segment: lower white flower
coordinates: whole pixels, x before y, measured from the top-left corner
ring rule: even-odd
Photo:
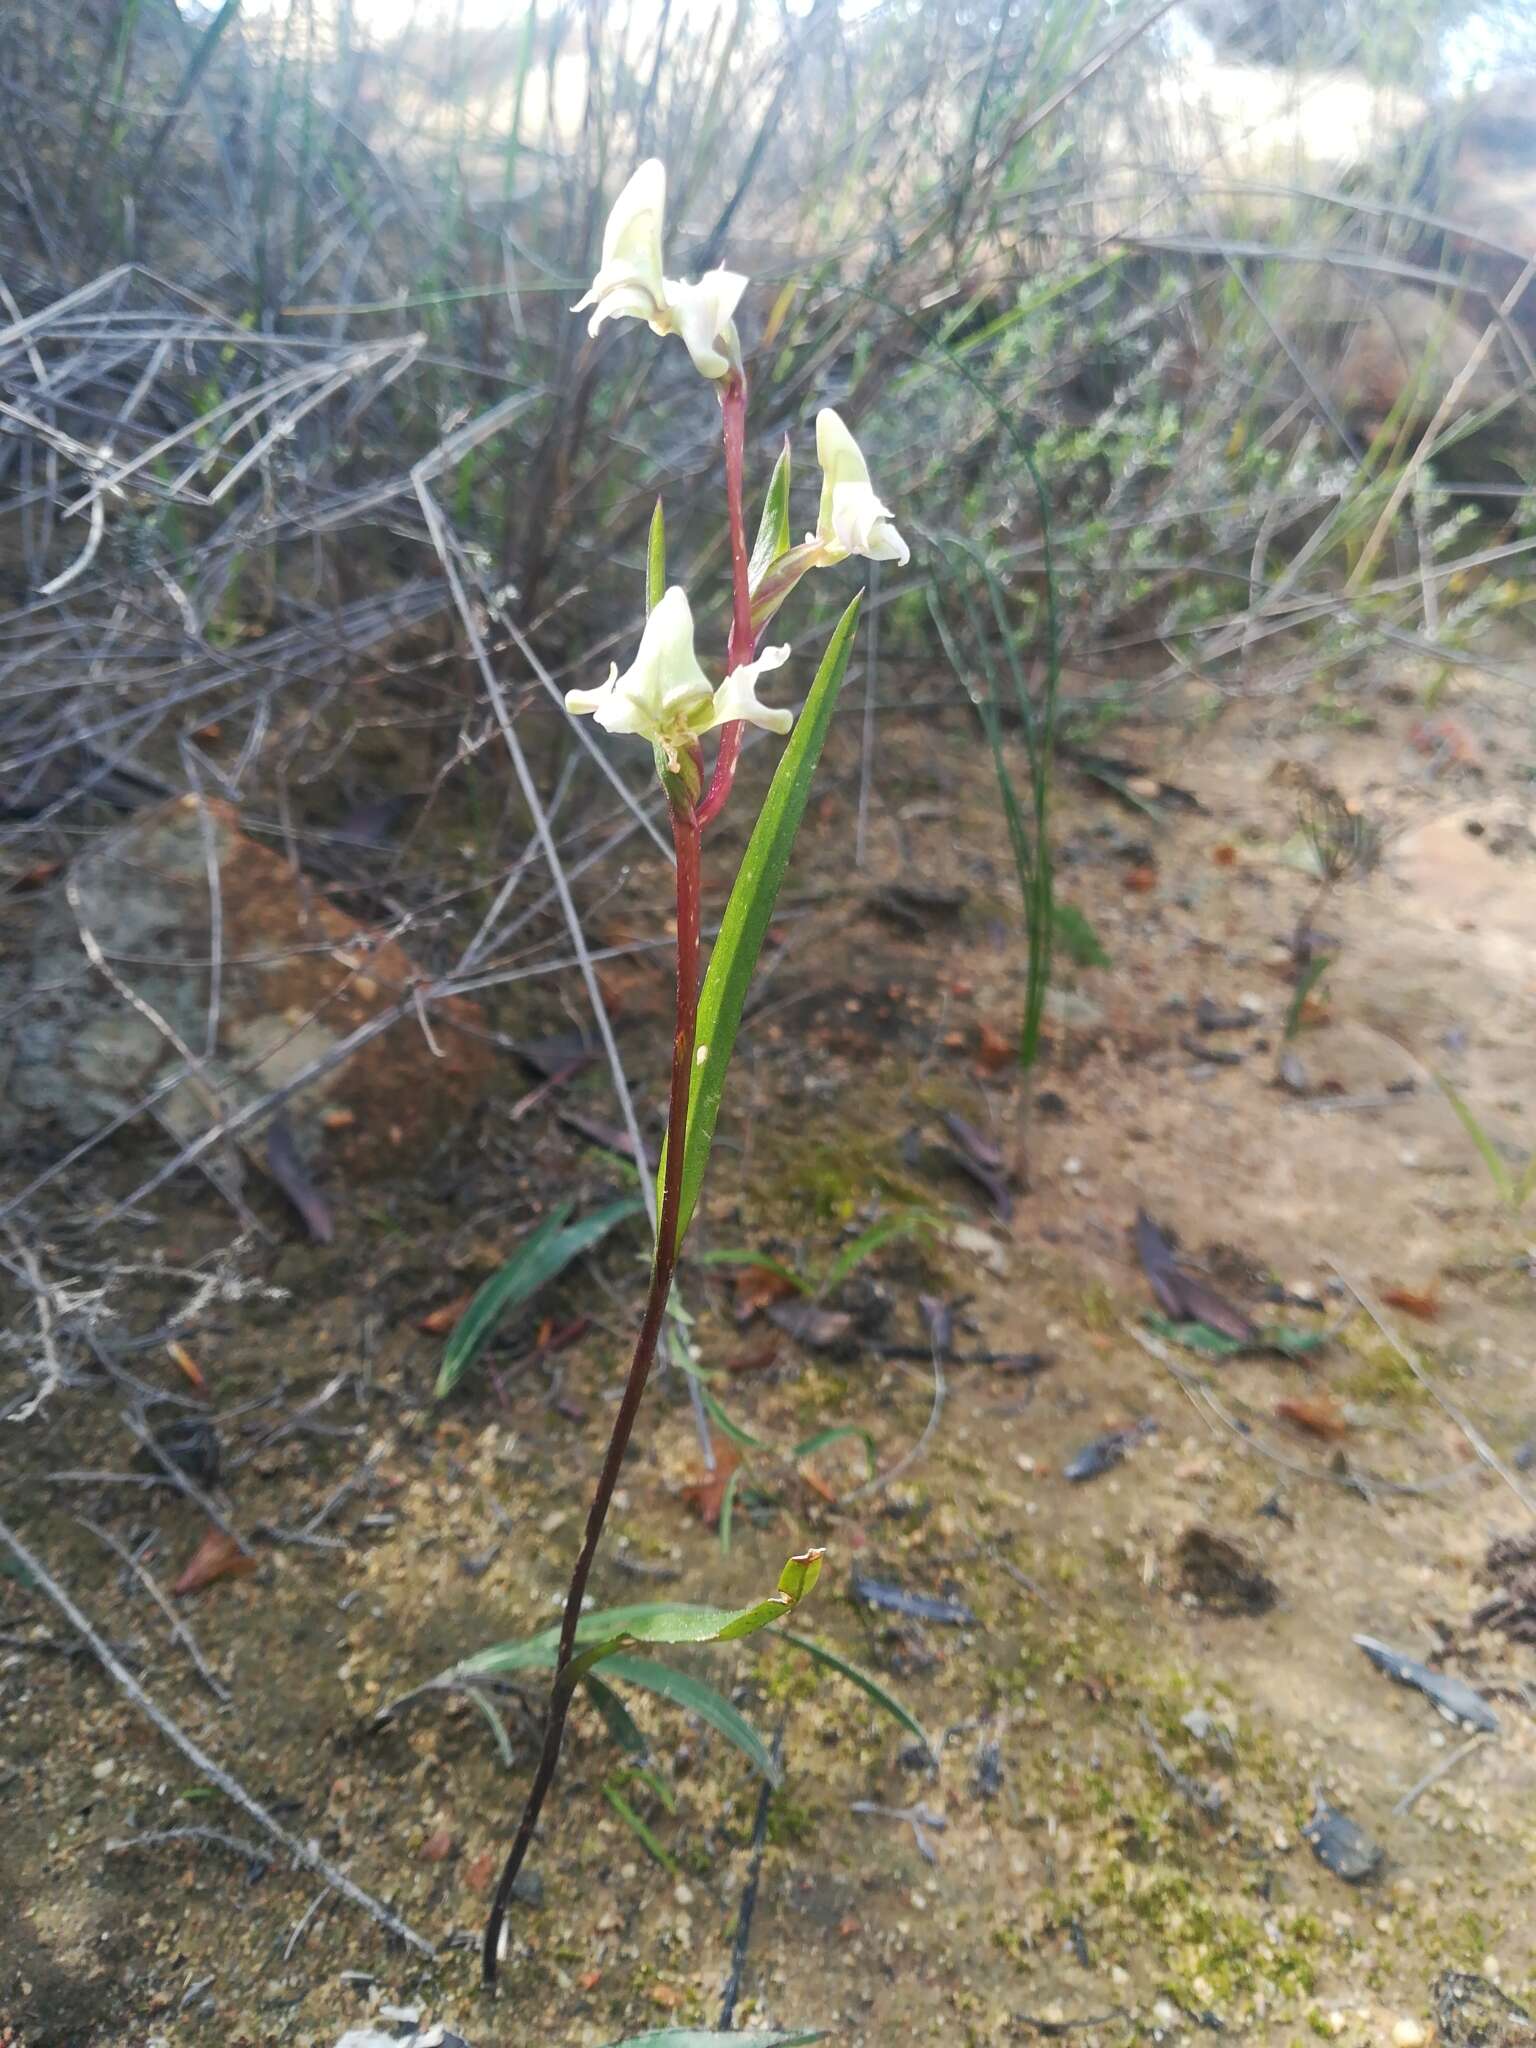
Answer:
[[[743,720],[782,735],[790,729],[792,713],[759,703],[756,693],[758,677],[789,660],[789,646],[767,648],[756,660],[732,670],[718,689],[712,686],[698,663],[693,644],[693,623],[687,595],[680,586],[670,586],[647,619],[634,663],[622,674],[615,662],[605,682],[596,689],[567,691],[564,704],[570,713],[591,715],[609,732],[648,738],[675,771],[683,754],[706,733],[724,724]]]
[[[835,564],[854,554],[876,561],[894,561],[904,566],[910,559],[910,550],[894,525],[893,516],[873,491],[868,468],[858,444],[836,412],[827,407],[817,415],[817,456],[824,475],[816,534],[807,537],[807,546],[817,546],[824,563]]]

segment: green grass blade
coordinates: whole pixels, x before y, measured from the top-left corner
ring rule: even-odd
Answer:
[[[662,501],[658,496],[649,527],[646,563],[646,605],[647,615],[655,609],[666,589],[666,552],[664,514]]]
[[[700,1253],[693,1263],[708,1266],[738,1266],[763,1268],[801,1293],[809,1292],[807,1283],[782,1262],[770,1255],[759,1253],[745,1247],[724,1247]]]
[[[1501,1200],[1517,1210],[1524,1194],[1529,1192],[1531,1168],[1527,1167],[1522,1177],[1522,1192],[1519,1196],[1507,1165],[1493,1144],[1484,1127],[1461,1096],[1438,1071],[1430,1069],[1432,1077],[1482,1158]]]
[[[573,1224],[567,1222],[573,1204],[563,1203],[539,1224],[502,1268],[482,1285],[450,1335],[433,1393],[439,1400],[452,1391],[504,1314],[511,1308],[531,1297],[624,1219],[642,1210],[638,1196],[619,1198]]]
[[[1299,1033],[1306,1001],[1333,964],[1333,956],[1319,955],[1310,960],[1295,985],[1282,1028],[1282,1043],[1290,1043]],[[1466,1113],[1447,1089],[1448,1097],[1465,1120]]]
[[[789,499],[791,468],[790,445],[787,435],[772,473],[749,566],[749,588],[755,591],[773,564],[790,549],[791,541]]]
[[[904,1705],[875,1678],[821,1643],[784,1629],[780,1634],[782,1640],[809,1655],[813,1661],[838,1674],[867,1695],[871,1700],[933,1753],[933,1747],[923,1727]]]
[[[1096,929],[1084,913],[1074,905],[1057,901],[1052,906],[1055,943],[1074,965],[1085,968],[1104,968],[1113,965]]]
[[[872,1434],[860,1426],[849,1424],[831,1426],[815,1433],[795,1446],[792,1455],[793,1461],[798,1464],[835,1442],[855,1439],[863,1445],[866,1455],[868,1476],[873,1478],[878,1468],[878,1454]]]
[[[934,1219],[925,1211],[913,1210],[882,1220],[863,1233],[845,1248],[829,1268],[817,1291],[821,1295],[832,1293],[864,1260],[893,1239],[933,1227]]]
[[[676,1875],[679,1869],[676,1859],[664,1848],[648,1825],[613,1784],[605,1784],[602,1789],[604,1797],[621,1820],[631,1831],[652,1859],[671,1874]]]
[[[683,1167],[679,1243],[685,1233],[696,1204],[713,1138],[728,1065],[741,1021],[746,996],[797,835],[853,644],[863,593],[847,607],[824,655],[808,697],[781,759],[738,871],[704,979],[698,1012],[697,1059],[692,1083]]]

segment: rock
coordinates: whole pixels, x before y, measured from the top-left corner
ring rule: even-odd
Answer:
[[[1279,1597],[1278,1588],[1247,1552],[1230,1539],[1198,1525],[1185,1530],[1178,1543],[1176,1557],[1180,1572],[1179,1589],[1208,1611],[1222,1615],[1260,1615],[1272,1609]]]
[[[1391,2035],[1391,2048],[1424,2048],[1429,2036],[1421,2022],[1411,2017],[1405,2017],[1394,2024]]]
[[[78,858],[39,917],[30,964],[30,988],[0,1085],[0,1139],[20,1120],[52,1119],[72,1138],[89,1137],[111,1118],[132,1110],[185,1059],[175,1040],[196,1058],[201,1072],[173,1083],[152,1111],[176,1139],[190,1140],[220,1116],[251,1107],[320,1060],[335,1058],[282,1105],[302,1157],[350,1180],[419,1166],[422,1150],[465,1114],[490,1082],[493,1049],[473,1032],[480,1013],[461,998],[435,1000],[427,1010],[439,1058],[406,999],[422,974],[400,946],[343,915],[277,853],[243,833],[233,806],[186,796],[152,809]],[[217,1042],[211,1058],[202,1058],[210,1003],[210,861],[217,873],[220,920]],[[239,1131],[240,1142],[261,1158],[268,1115],[262,1111]],[[118,988],[86,966],[97,948]]]
[[[1536,2026],[1527,2010],[1510,1999],[1486,1978],[1469,1972],[1446,1970],[1435,1981],[1430,1995],[1440,2048],[1536,2048]]]

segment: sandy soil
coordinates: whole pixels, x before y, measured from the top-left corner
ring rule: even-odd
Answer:
[[[684,1293],[726,1411],[770,1447],[843,1423],[872,1432],[882,1473],[907,1457],[934,1414],[918,1294],[959,1305],[942,1406],[920,1457],[858,1497],[864,1451],[845,1437],[795,1475],[776,1450],[746,1455],[727,1555],[684,1494],[701,1460],[676,1374],[654,1391],[596,1589],[599,1600],[751,1597],[808,1541],[830,1553],[806,1628],[891,1686],[933,1736],[937,1766],[863,1696],[776,1643],[680,1657],[784,1743],[785,1785],[772,1797],[737,2024],[822,2025],[836,2042],[1228,2039],[1381,2043],[1428,2012],[1430,1980],[1453,1962],[1526,1997],[1536,1984],[1534,1652],[1476,1623],[1491,1540],[1530,1528],[1519,1450],[1536,1432],[1531,1248],[1428,1070],[1445,1071],[1515,1161],[1536,1139],[1536,873],[1528,696],[1510,683],[1458,681],[1437,754],[1414,676],[1393,675],[1321,703],[1286,697],[1098,742],[1197,797],[1150,820],[1076,774],[1062,777],[1061,892],[1093,919],[1113,965],[1065,972],[1048,1067],[1026,1083],[982,1055],[1017,1020],[1022,958],[1016,894],[981,752],[958,717],[889,718],[881,730],[868,878],[845,859],[857,778],[857,718],[845,719],[773,953],[693,1251],[746,1246],[817,1273],[876,1215],[924,1204],[940,1227],[884,1246],[827,1305],[852,1319],[831,1350],[734,1320],[734,1273],[693,1261]],[[532,1715],[503,1700],[517,1756],[509,1774],[470,1704],[437,1694],[380,1724],[374,1710],[464,1654],[544,1624],[559,1598],[644,1275],[638,1242],[619,1234],[542,1304],[555,1325],[590,1314],[580,1341],[541,1359],[502,1350],[442,1407],[428,1398],[442,1342],[414,1326],[505,1258],[541,1198],[612,1190],[614,1164],[556,1122],[560,1099],[608,1113],[595,1080],[509,1123],[527,1079],[508,1068],[505,1090],[406,1187],[356,1196],[330,1249],[288,1238],[245,1262],[286,1297],[217,1308],[184,1340],[207,1374],[236,1526],[317,1533],[335,1546],[255,1538],[260,1570],[175,1602],[231,1701],[215,1700],[145,1594],[81,1518],[134,1542],[169,1586],[205,1533],[198,1508],[166,1491],[46,1477],[133,1467],[113,1391],[70,1391],[0,1445],[0,1505],[171,1716],[271,1811],[438,1947],[425,1962],[279,1854],[264,1873],[211,1842],[121,1843],[171,1827],[257,1835],[104,1677],[40,1589],[0,1581],[0,2039],[15,2044],[313,2044],[393,2007],[455,2026],[472,2044],[604,2044],[651,2026],[716,2023],[751,1854],[760,1786],[740,1756],[671,1706],[634,1698],[672,1813],[583,1709],[535,1862],[542,1901],[517,1908],[502,1995],[482,2000],[472,1948],[530,1754]],[[1210,1360],[1146,1328],[1153,1301],[1130,1238],[1141,1205],[1258,1321],[1332,1333],[1312,1356]],[[1380,834],[1380,860],[1318,903],[1297,810],[1323,778]],[[1352,1644],[1366,1632],[1480,1687],[1501,1727],[1475,1744]],[[1010,1222],[938,1156],[946,1110],[988,1133],[1027,1175]],[[1324,1869],[1301,1833],[1319,1792],[1381,1845],[1380,1872],[1357,1886]],[[188,1262],[229,1232],[195,1188],[163,1201],[137,1242]],[[662,968],[615,976],[638,1068],[665,1036]],[[913,1623],[854,1598],[855,1576],[962,1603],[969,1623]],[[1309,917],[1332,961],[1288,1047],[1293,931]],[[1064,1470],[1090,1439],[1146,1419],[1156,1424],[1103,1476],[1074,1485]],[[1274,1588],[1267,1611],[1229,1613],[1218,1545]],[[641,930],[654,878],[641,868],[609,919]],[[603,1793],[626,1797],[673,1866],[658,1864]],[[144,1382],[186,1391],[160,1350],[130,1361]],[[1038,1372],[962,1361],[973,1353],[1049,1355]],[[1199,1000],[1252,1022],[1201,1032]],[[1283,1401],[1325,1420],[1326,1439],[1275,1413]],[[967,891],[949,912],[910,888]]]

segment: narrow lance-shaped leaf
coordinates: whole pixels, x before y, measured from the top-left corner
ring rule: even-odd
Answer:
[[[678,1236],[680,1245],[696,1204],[715,1129],[726,1072],[742,1018],[746,996],[801,822],[853,644],[861,602],[860,595],[848,606],[834,633],[778,767],[741,862],[709,962],[699,1001],[696,1058],[689,1103]]]
[[[755,591],[770,568],[791,547],[789,501],[791,469],[790,444],[787,435],[772,473],[749,566],[749,587]]]
[[[663,503],[658,496],[649,527],[646,563],[646,605],[647,617],[656,608],[666,590],[666,554]]]
[[[824,1552],[818,1549],[790,1557],[781,1573],[774,1593],[746,1608],[735,1610],[695,1605],[663,1607],[648,1617],[638,1618],[620,1632],[579,1652],[567,1666],[560,1683],[567,1691],[601,1661],[638,1643],[697,1644],[733,1641],[755,1633],[789,1614],[814,1588],[821,1571]]]
[[[562,1203],[531,1232],[510,1259],[480,1287],[449,1337],[434,1391],[441,1399],[453,1389],[505,1313],[537,1292],[580,1255],[592,1247],[618,1223],[641,1210],[639,1197],[620,1198],[572,1224],[567,1223],[573,1204]]]

